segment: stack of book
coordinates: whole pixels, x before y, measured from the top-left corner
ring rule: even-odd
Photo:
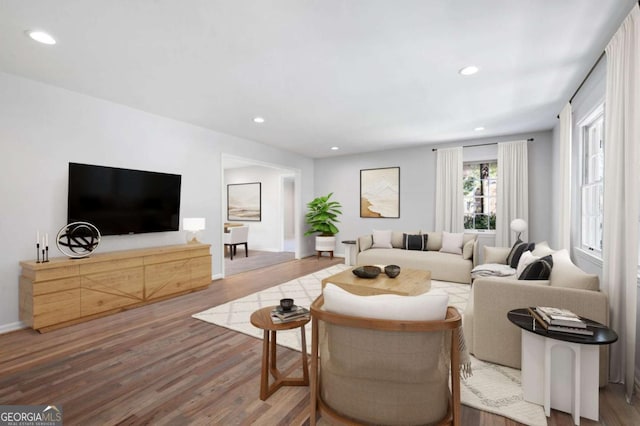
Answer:
[[[310,314],[309,310],[303,307],[294,305],[291,309],[286,311],[281,308],[283,307],[278,306],[271,311],[271,319],[274,324],[284,323],[297,320],[309,318]]]
[[[551,307],[539,307],[529,308],[529,310],[532,315],[543,328],[549,331],[559,332],[591,336],[594,334],[593,330],[588,329],[586,323],[577,315],[570,310]]]

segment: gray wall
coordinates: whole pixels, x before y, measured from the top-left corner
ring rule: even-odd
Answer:
[[[548,240],[551,236],[551,216],[549,195],[551,191],[551,164],[552,133],[547,131],[463,141],[453,143],[384,151],[316,160],[314,194],[323,195],[333,192],[336,200],[343,204],[343,214],[339,228],[338,241],[356,238],[358,236],[371,233],[372,229],[389,229],[401,231],[423,230],[428,231],[434,229],[435,219],[434,205],[435,199],[435,181],[436,153],[432,151],[432,147],[446,147],[510,141],[531,138],[536,139],[529,143],[529,181],[530,207],[529,234],[532,241]],[[361,169],[389,167],[400,166],[400,219],[360,218],[359,211],[359,175]],[[344,254],[344,246],[338,244],[337,253]]]
[[[595,68],[576,95],[572,103],[572,162],[571,166],[572,186],[571,229],[571,252],[573,261],[583,270],[589,273],[598,274],[602,280],[603,268],[602,260],[594,257],[579,248],[580,242],[580,193],[579,189],[581,172],[580,159],[580,135],[578,131],[577,124],[587,116],[600,104],[604,102],[606,91],[606,54]],[[640,382],[640,338],[636,338],[635,378],[636,382]],[[559,148],[559,123],[553,128],[553,152],[557,152]],[[559,208],[557,204],[552,207],[554,217],[559,216]],[[640,331],[640,310],[636,318],[636,330]],[[556,232],[558,228],[557,221],[554,221],[553,228]],[[640,302],[640,291],[638,291],[637,306]],[[553,174],[557,179],[557,171]],[[554,171],[559,167],[555,164]]]
[[[76,162],[182,174],[181,217],[206,217],[207,229],[199,235],[201,241],[212,244],[212,264],[214,276],[222,273],[222,238],[223,208],[225,197],[221,164],[223,154],[246,157],[300,171],[299,201],[313,197],[313,160],[296,154],[155,115],[113,103],[0,72],[0,174],[0,199],[2,203],[0,258],[0,332],[19,328],[18,311],[18,282],[21,260],[35,260],[35,230],[50,234],[51,257],[61,256],[52,242],[57,232],[66,222],[68,162]],[[182,231],[104,237],[97,251],[101,252],[185,243],[186,234]],[[302,241],[302,254],[309,254],[313,251],[312,242]],[[302,236],[303,217],[295,218]],[[299,205],[300,216],[305,212],[304,206]]]

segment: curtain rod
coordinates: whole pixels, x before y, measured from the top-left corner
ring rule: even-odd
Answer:
[[[605,55],[606,51],[603,51],[600,55],[587,74],[569,100],[569,104],[570,103],[572,102],[579,91],[590,76],[596,67]]]
[[[591,68],[587,74],[573,94],[570,99],[569,102],[571,104],[575,97],[583,86],[594,70],[599,63],[605,55],[606,51],[603,51]],[[560,117],[558,113],[557,118],[558,120]]]
[[[603,50],[603,51],[600,55],[587,74],[573,94],[570,99],[569,102],[570,104],[574,99],[575,97],[586,81],[590,76],[598,64],[606,54],[606,50]],[[638,1],[638,5],[640,8],[640,0]],[[559,113],[557,116],[558,120],[559,118]]]
[[[466,148],[484,146],[494,145],[498,144],[498,142],[494,142],[492,143],[488,143],[472,145],[468,145],[462,146],[462,148]],[[534,141],[534,138],[529,138],[528,137],[527,142],[531,142]],[[432,152],[434,152],[438,150],[437,148],[432,148]]]

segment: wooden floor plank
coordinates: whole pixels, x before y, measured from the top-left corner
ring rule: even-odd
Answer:
[[[0,404],[62,404],[65,425],[121,424],[126,425],[218,425],[238,424],[273,425],[308,424],[308,387],[283,387],[265,401],[259,399],[259,384],[262,350],[261,340],[191,318],[192,314],[341,262],[337,259],[311,257],[243,273],[213,282],[208,289],[42,334],[27,329],[0,335]],[[600,424],[621,425],[640,424],[639,404],[627,405],[621,386],[610,385],[600,392],[601,423],[583,420],[582,425]],[[519,426],[516,421],[462,406],[462,425]],[[301,353],[278,346],[278,365],[283,371],[299,362]],[[552,410],[549,425],[572,425],[570,415]]]

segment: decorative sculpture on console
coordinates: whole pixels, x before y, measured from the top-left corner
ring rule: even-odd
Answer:
[[[86,222],[73,222],[62,227],[57,235],[56,244],[59,250],[65,255],[71,258],[83,258],[88,256],[96,249],[100,242],[101,236],[99,231],[93,224]]]

